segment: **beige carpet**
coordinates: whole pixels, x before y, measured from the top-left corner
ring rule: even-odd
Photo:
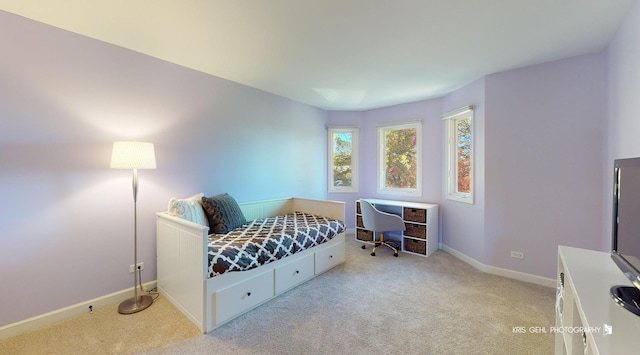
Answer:
[[[482,354],[553,354],[555,338],[550,334],[530,333],[528,327],[550,327],[554,325],[555,290],[480,272],[443,251],[439,251],[427,258],[402,253],[395,259],[390,250],[380,250],[374,258],[351,238],[347,238],[347,262],[331,270],[205,335],[197,335],[197,329],[162,297],[149,309],[136,315],[119,316],[115,307],[79,317],[33,333],[0,342],[0,353],[59,354],[65,353],[84,354],[134,353],[155,354]],[[525,327],[526,333],[513,332],[513,327]]]
[[[63,321],[47,327],[11,338],[0,340],[0,354],[133,354],[167,344],[193,338],[201,335],[199,329],[192,323],[164,297],[160,296],[148,309],[138,313],[127,315],[122,315],[117,312],[118,304],[113,305]]]

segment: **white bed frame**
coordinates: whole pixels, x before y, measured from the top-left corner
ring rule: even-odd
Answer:
[[[343,262],[345,258],[345,232],[341,233],[330,241],[279,260],[248,271],[226,273],[208,279],[208,227],[204,226],[160,212],[157,216],[157,283],[159,292],[166,297],[205,333],[206,333],[290,289]],[[329,217],[344,221],[345,208],[343,202],[293,198],[278,199],[239,204],[246,219],[250,220],[280,215],[297,211]]]

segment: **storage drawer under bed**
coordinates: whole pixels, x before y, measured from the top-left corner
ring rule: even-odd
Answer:
[[[299,259],[288,263],[275,269],[275,293],[278,294],[291,288],[313,277],[314,275],[314,254],[311,253]]]
[[[315,274],[321,273],[345,261],[345,247],[344,243],[337,243],[320,250],[315,253]]]
[[[244,281],[221,290],[214,294],[214,315],[217,325],[243,312],[252,308],[273,297],[274,293],[274,274],[272,270],[263,273]]]

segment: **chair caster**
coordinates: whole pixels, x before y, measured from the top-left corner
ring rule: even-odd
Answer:
[[[398,257],[398,253],[397,252],[393,254],[394,257]]]
[[[366,245],[362,245],[361,247],[362,249],[366,249]]]
[[[375,252],[373,252],[372,251],[371,256],[375,256]]]

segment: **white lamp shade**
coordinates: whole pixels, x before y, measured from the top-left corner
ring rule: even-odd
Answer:
[[[128,141],[119,141],[115,143],[114,141],[110,168],[115,169],[155,169],[156,165],[154,147],[152,143]]]

